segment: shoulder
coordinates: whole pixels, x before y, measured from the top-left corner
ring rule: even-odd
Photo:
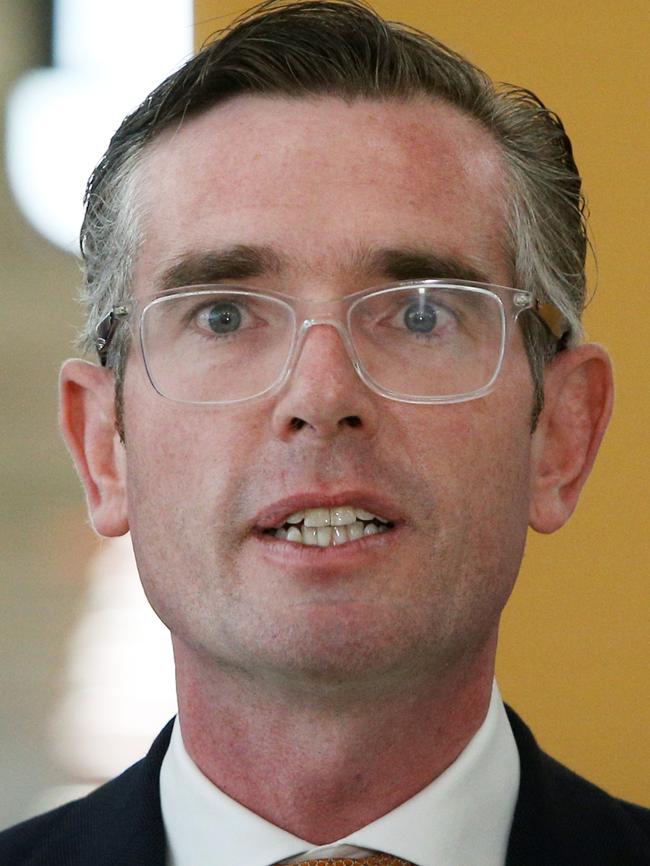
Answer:
[[[28,820],[0,832],[0,864],[20,866],[34,862],[39,862],[38,853],[43,845],[51,848],[50,842],[57,838],[62,828],[68,827],[71,818],[73,827],[75,822],[74,814],[79,805],[83,810],[84,798]],[[52,863],[64,863],[66,859],[61,859],[55,852],[52,856]]]
[[[0,833],[0,866],[109,866],[119,862],[121,866],[157,866],[164,863],[164,835],[160,810],[159,787],[159,770],[169,741],[171,722],[157,738],[147,756],[120,775],[85,797],[23,822]]]
[[[511,838],[511,852],[518,851],[518,856],[509,860],[512,864],[520,862],[564,864],[597,863],[601,866],[639,866],[650,864],[650,810],[617,798],[567,768],[540,750],[530,730],[509,707],[508,714],[519,752],[521,764],[521,779]],[[522,852],[529,847],[534,838],[540,850],[545,852],[546,859],[540,855],[537,859],[521,858]]]

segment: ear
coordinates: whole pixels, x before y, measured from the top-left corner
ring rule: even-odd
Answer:
[[[125,449],[116,430],[115,419],[115,386],[112,371],[79,359],[65,361],[60,374],[60,423],[63,435],[85,489],[89,513],[94,527],[99,534],[106,536],[121,536],[128,531],[126,485],[126,470]]]
[[[589,474],[610,418],[613,404],[613,380],[610,360],[604,349],[594,344],[586,344],[560,352],[546,368],[544,389],[545,403],[532,439],[531,491],[529,520],[531,527],[540,532],[550,533],[564,525],[574,511],[581,490]]]

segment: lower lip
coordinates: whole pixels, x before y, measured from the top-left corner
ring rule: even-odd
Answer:
[[[262,545],[265,556],[277,561],[281,561],[289,567],[306,567],[315,571],[359,564],[387,553],[399,539],[401,527],[393,526],[391,529],[339,545],[323,547],[303,544],[299,542],[289,542],[266,533],[256,533],[252,538]]]

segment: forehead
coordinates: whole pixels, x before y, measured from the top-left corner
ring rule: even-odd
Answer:
[[[276,252],[282,267],[298,276],[339,279],[352,262],[372,260],[366,253],[384,249],[421,249],[447,260],[458,260],[496,282],[509,283],[509,269],[505,252],[504,177],[501,153],[489,133],[473,120],[451,106],[423,98],[406,102],[394,100],[344,100],[331,97],[300,99],[249,96],[236,98],[162,134],[148,149],[137,180],[142,239],[136,264],[136,291],[156,289],[163,273],[185,257],[235,245],[263,246]]]

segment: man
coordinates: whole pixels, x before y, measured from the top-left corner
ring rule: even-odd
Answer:
[[[151,604],[172,632],[180,716],[162,732],[145,761],[84,799],[0,835],[0,862],[15,864],[229,864],[256,866],[331,858],[381,864],[649,864],[650,813],[610,797],[543,755],[517,715],[505,711],[493,680],[499,618],[520,567],[527,526],[552,533],[570,517],[612,411],[610,364],[603,348],[580,342],[586,240],[579,176],[561,123],[527,91],[498,91],[480,71],[433,39],[382,19],[359,3],[306,2],[283,7],[266,2],[162,84],[121,127],[90,181],[82,239],[89,315],[85,342],[99,351],[100,365],[70,360],[62,371],[62,427],[83,481],[96,531],[109,537],[131,531],[140,575]]]

